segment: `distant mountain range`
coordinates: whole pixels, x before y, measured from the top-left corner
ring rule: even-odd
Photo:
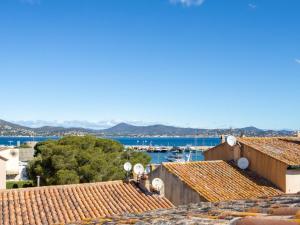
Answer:
[[[230,129],[206,129],[184,128],[162,125],[158,125],[140,126],[132,125],[125,123],[120,123],[110,128],[97,130],[95,129],[64,127],[46,126],[35,128],[20,125],[2,120],[0,120],[0,136],[53,136],[76,135],[83,135],[88,134],[100,136],[193,136],[198,135],[196,136],[208,137],[224,135],[232,135],[239,136],[243,134],[247,136],[291,136],[295,134],[295,131],[285,130],[265,130],[259,129],[255,127],[250,127]]]

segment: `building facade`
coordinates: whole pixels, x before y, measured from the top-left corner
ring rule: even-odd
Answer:
[[[0,189],[5,189],[6,187],[6,163],[7,159],[1,156],[0,157]]]
[[[7,159],[6,164],[6,179],[9,180],[18,180],[19,178],[19,149],[11,147],[4,147],[0,149],[0,156],[1,156]]]
[[[149,179],[152,180],[159,177],[164,183],[163,193],[161,193],[176,206],[206,201],[211,202],[217,202],[231,200],[249,199],[261,197],[265,197],[278,195],[283,193],[278,189],[266,180],[254,174],[243,171],[231,164],[220,160],[214,161],[205,161],[176,163],[164,163],[149,174]]]
[[[285,193],[296,193],[300,191],[300,143],[298,139],[292,138],[239,138],[236,146],[232,147],[225,143],[223,143],[211,149],[204,152],[205,160],[222,160],[235,162],[242,157],[247,158],[249,162],[248,170],[252,171],[271,182]]]

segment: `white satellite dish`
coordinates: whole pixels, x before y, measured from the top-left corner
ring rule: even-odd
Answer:
[[[152,187],[156,190],[160,191],[163,187],[163,185],[164,185],[162,180],[160,178],[156,178],[152,180]]]
[[[247,158],[243,157],[239,159],[237,163],[239,168],[243,170],[247,169],[249,165],[249,160]]]
[[[124,170],[127,172],[131,171],[132,167],[132,164],[130,162],[126,162],[124,165]]]
[[[135,164],[133,170],[135,174],[139,175],[143,173],[144,172],[144,168],[142,164],[138,163],[139,164]]]
[[[228,145],[232,147],[236,145],[237,141],[237,139],[233,136],[228,136],[226,140],[228,144]]]

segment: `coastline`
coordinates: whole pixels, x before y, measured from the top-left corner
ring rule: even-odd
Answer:
[[[154,135],[154,136],[149,135],[143,136],[123,136],[125,135],[120,136],[116,135],[117,136],[102,136],[91,134],[85,134],[95,136],[98,138],[109,138],[107,139],[114,138],[213,138],[211,139],[217,138],[221,138],[218,136],[196,136],[192,135],[186,136],[169,136],[165,135],[161,136]],[[67,136],[73,136],[71,135],[65,135],[59,136],[55,135],[45,136],[40,135],[36,136],[22,135],[0,135],[0,137],[5,137],[10,138],[8,137],[16,138],[20,138],[18,137],[25,138],[38,138],[51,137],[55,137],[59,138]],[[76,136],[75,134],[74,136]]]

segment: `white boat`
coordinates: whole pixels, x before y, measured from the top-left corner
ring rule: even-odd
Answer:
[[[185,153],[181,153],[178,151],[173,152],[171,153],[173,154],[166,156],[167,161],[172,162],[189,162],[191,158],[191,152],[187,155],[183,154]]]

